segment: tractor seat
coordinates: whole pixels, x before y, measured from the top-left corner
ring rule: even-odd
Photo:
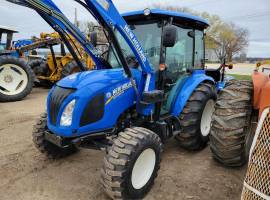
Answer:
[[[206,69],[205,72],[206,75],[211,77],[216,81],[214,82],[219,82],[221,79],[221,74],[220,69]]]

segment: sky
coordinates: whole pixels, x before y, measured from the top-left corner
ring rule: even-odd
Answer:
[[[120,13],[147,8],[151,8],[153,4],[159,3],[160,4],[184,7],[188,7],[195,11],[201,12],[205,11],[211,14],[217,14],[225,21],[234,23],[239,26],[249,29],[249,47],[245,50],[249,57],[270,57],[270,0],[113,0]],[[51,32],[52,30],[42,18],[38,15],[33,10],[9,3],[4,0],[0,0],[0,25],[14,28],[20,32],[16,34],[15,39],[24,39],[29,38],[34,35],[38,36],[42,32]],[[72,0],[53,0],[70,20],[74,21],[75,8],[78,8],[78,20],[83,21],[92,20],[91,16],[87,11]]]

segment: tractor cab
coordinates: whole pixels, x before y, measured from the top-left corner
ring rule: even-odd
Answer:
[[[204,34],[204,29],[208,27],[208,23],[203,19],[183,13],[153,9],[146,9],[144,10],[126,13],[122,15],[133,32],[137,37],[140,42],[149,61],[151,67],[155,74],[155,88],[164,91],[166,100],[162,102],[161,110],[161,114],[169,113],[173,109],[172,105],[176,99],[175,95],[180,89],[191,74],[204,74],[205,55]],[[140,70],[140,65],[128,44],[118,30],[114,31],[121,47],[123,53],[127,61],[130,68]],[[113,45],[111,45],[106,59],[112,68],[118,68],[122,66],[119,58],[117,55]]]
[[[19,33],[15,30],[7,27],[1,26],[0,27],[0,54],[6,54],[4,53],[9,51],[7,50],[11,50],[12,45],[13,35],[15,33]]]

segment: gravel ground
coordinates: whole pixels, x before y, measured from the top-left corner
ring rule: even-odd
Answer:
[[[12,103],[0,103],[0,110],[1,111],[0,120],[0,200],[79,200],[108,199],[103,193],[99,183],[100,170],[104,153],[99,151],[82,149],[80,152],[65,159],[54,161],[49,160],[36,150],[31,140],[32,127],[36,119],[45,109],[47,90],[41,89],[34,89],[32,93],[24,101]],[[145,199],[149,200],[160,199],[215,200],[235,200],[240,199],[245,168],[233,169],[223,167],[214,161],[211,157],[209,147],[200,152],[188,152],[180,148],[175,140],[172,139],[166,146],[159,175],[153,188]]]

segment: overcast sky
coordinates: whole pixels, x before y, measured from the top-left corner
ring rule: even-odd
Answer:
[[[122,12],[143,9],[147,7],[151,7],[151,5],[157,3],[176,6],[184,6],[200,12],[205,11],[211,14],[219,14],[225,21],[230,21],[240,26],[248,28],[250,33],[249,38],[250,39],[249,46],[247,50],[248,56],[259,57],[270,57],[270,0],[113,0],[117,8]],[[48,32],[53,30],[32,10],[9,3],[4,0],[0,0],[0,25],[12,27],[19,31],[20,33],[16,35],[15,39],[29,38],[33,35],[39,35],[40,32]],[[76,6],[78,9],[78,16],[79,20],[85,21],[92,18],[86,11],[71,0],[53,0],[71,20],[74,21],[74,11]]]

